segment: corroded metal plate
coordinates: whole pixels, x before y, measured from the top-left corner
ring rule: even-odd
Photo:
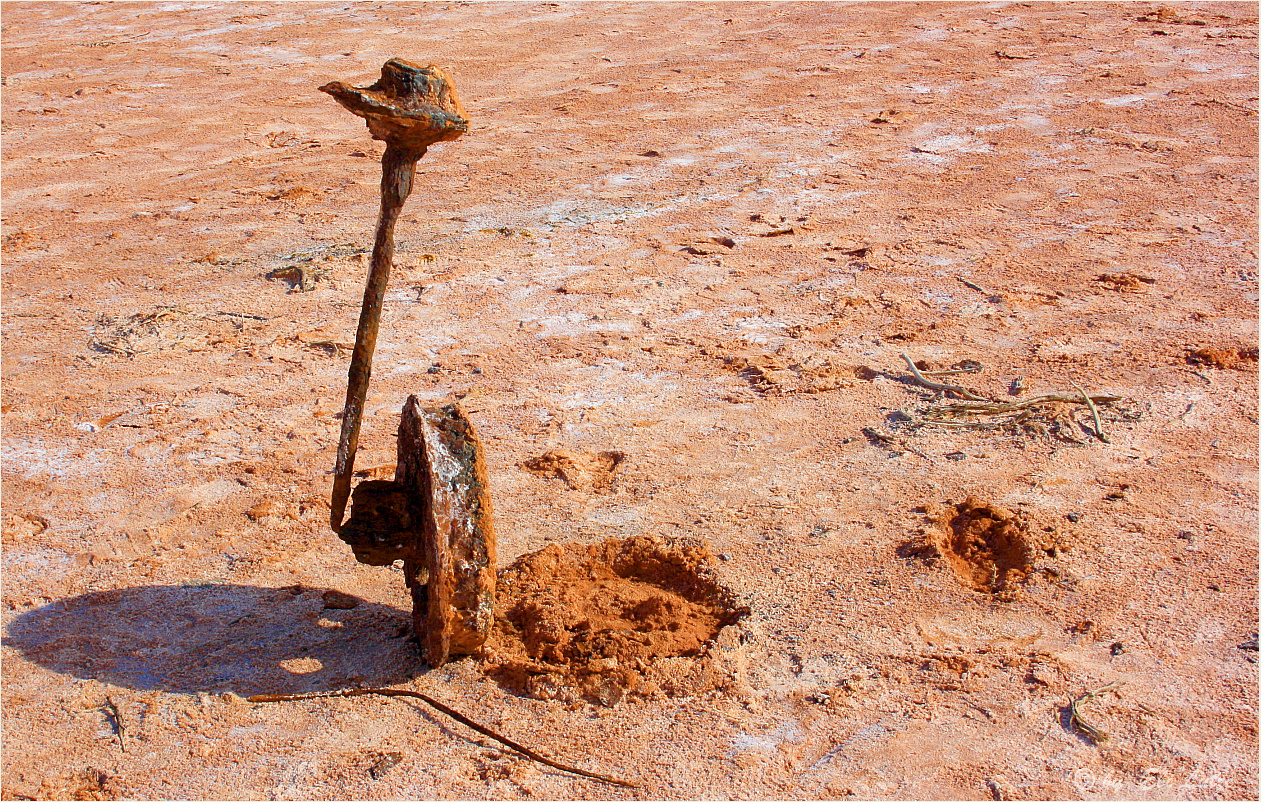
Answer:
[[[404,408],[399,432],[397,482],[414,502],[413,516],[420,524],[420,544],[405,568],[413,599],[414,626],[427,662],[434,667],[442,665],[450,655],[472,653],[482,646],[494,625],[493,610],[496,570],[496,543],[484,454],[473,425],[456,403],[435,407],[421,407],[416,397],[410,396]],[[422,566],[417,564],[417,556],[424,559]]]
[[[403,559],[405,577],[412,596],[414,630],[426,660],[433,668],[442,665],[450,655],[474,653],[484,644],[494,624],[493,608],[496,572],[496,544],[484,453],[473,426],[456,403],[423,408],[415,396],[410,396],[404,408],[398,436],[398,464],[395,481],[364,481],[354,489],[351,516],[338,535],[353,548],[358,561],[371,565],[387,565]]]

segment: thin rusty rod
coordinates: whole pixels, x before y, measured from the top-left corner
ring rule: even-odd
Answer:
[[[370,379],[383,302],[388,283],[394,250],[394,227],[403,206],[412,189],[416,163],[426,149],[412,150],[387,143],[382,159],[381,208],[350,368],[331,502],[330,523],[334,532],[340,532],[350,492],[359,432]]]
[[[639,787],[631,782],[565,765],[550,759],[477,723],[455,710],[422,693],[408,690],[387,688],[352,688],[337,691],[293,694],[261,694],[248,697],[247,701],[255,703],[266,703],[325,698],[340,698],[367,695],[414,698],[418,699],[458,722],[508,747],[530,759],[558,770],[622,787],[633,788]]]

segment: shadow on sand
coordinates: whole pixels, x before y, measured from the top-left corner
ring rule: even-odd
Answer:
[[[410,641],[410,613],[363,600],[353,609],[325,609],[320,588],[269,588],[224,584],[195,586],[152,586],[88,593],[20,614],[7,628],[3,642],[37,664],[60,673],[134,689],[177,692],[296,693],[395,684],[426,671],[414,642]]]

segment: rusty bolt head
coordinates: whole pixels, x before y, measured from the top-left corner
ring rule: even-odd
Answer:
[[[421,67],[399,58],[392,58],[383,65],[381,78],[371,86],[358,88],[336,81],[321,86],[320,90],[332,96],[353,113],[364,118],[373,137],[403,150],[423,153],[428,146],[437,142],[455,140],[468,130],[468,117],[458,98],[452,78],[448,72],[437,66]]]

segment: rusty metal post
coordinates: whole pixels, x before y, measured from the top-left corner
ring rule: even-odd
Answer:
[[[351,479],[383,301],[392,264],[395,222],[412,188],[415,166],[431,143],[455,140],[467,130],[468,122],[449,75],[438,67],[420,67],[396,58],[385,63],[379,82],[359,89],[335,81],[319,88],[365,120],[374,138],[387,142],[382,160],[381,209],[350,370],[331,504],[330,525],[352,548],[359,562],[384,566],[401,559],[413,603],[413,624],[427,663],[438,668],[453,654],[468,654],[480,648],[493,628],[496,546],[484,453],[471,423],[456,404],[423,408],[414,395],[407,400],[398,434],[398,464],[395,481],[365,481],[355,488],[350,519],[343,520],[351,492]]]
[[[383,301],[392,264],[395,222],[412,188],[415,165],[432,143],[455,140],[468,130],[468,120],[449,73],[436,66],[421,67],[395,57],[384,64],[380,79],[370,87],[356,88],[337,81],[319,87],[353,113],[366,119],[372,137],[387,143],[382,159],[381,208],[350,369],[331,503],[330,524],[335,533],[341,531],[352,478],[359,430],[364,410]]]

